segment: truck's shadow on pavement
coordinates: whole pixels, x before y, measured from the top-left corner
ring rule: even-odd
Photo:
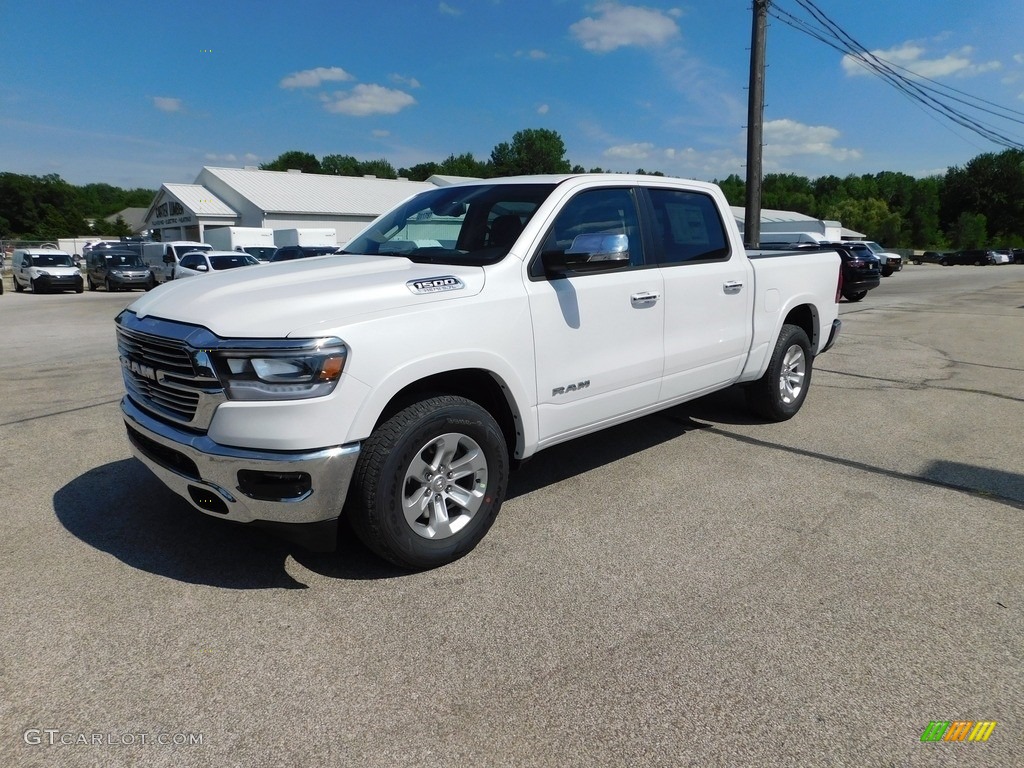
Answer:
[[[171,492],[137,460],[130,458],[94,468],[56,491],[53,500],[56,516],[66,529],[80,540],[135,568],[183,582],[235,589],[300,589],[306,586],[289,575],[284,565],[289,556],[311,571],[333,579],[374,579],[402,577],[408,573],[384,563],[366,550],[344,526],[335,553],[313,553],[256,529],[208,517]],[[721,393],[550,448],[512,474],[508,496],[513,498],[562,481],[711,425],[693,421],[691,416],[713,421],[737,423],[735,394]]]
[[[284,564],[290,554],[314,571],[330,570],[340,578],[368,579],[392,577],[404,574],[377,559],[346,535],[339,537],[339,552],[328,554],[310,553],[264,532],[205,516],[168,489],[138,461],[132,458],[97,467],[59,489],[52,498],[56,515],[65,528],[80,540],[137,569],[184,582],[234,589],[302,589],[306,586],[289,575]]]

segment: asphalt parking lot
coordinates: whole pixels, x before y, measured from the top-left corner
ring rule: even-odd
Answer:
[[[1012,766],[1024,759],[1024,266],[908,267],[856,304],[842,304],[843,334],[834,350],[818,359],[808,401],[792,422],[765,425],[747,417],[730,391],[551,449],[519,471],[495,526],[474,553],[450,566],[417,575],[394,571],[346,540],[336,555],[317,555],[195,513],[130,456],[117,404],[122,393],[111,319],[133,296],[121,293],[15,294],[0,295],[0,578],[3,584],[0,641],[0,765],[7,766]],[[996,721],[988,742],[921,742],[922,733],[934,721]]]

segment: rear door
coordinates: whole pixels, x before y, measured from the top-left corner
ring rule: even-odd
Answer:
[[[664,279],[665,344],[665,366],[659,401],[670,402],[717,389],[734,381],[743,369],[751,342],[754,287],[752,270],[745,252],[732,250],[718,206],[711,196],[702,191],[671,188],[645,187],[655,253]]]
[[[656,265],[647,262],[641,236],[636,191],[626,186],[590,189],[579,192],[559,209],[530,265],[528,290],[533,327],[537,374],[539,443],[541,447],[625,418],[622,417],[650,407],[656,402],[662,370],[664,311],[662,276]],[[631,266],[610,271],[559,277],[545,276],[539,251],[565,251],[577,235],[597,232],[628,235]]]

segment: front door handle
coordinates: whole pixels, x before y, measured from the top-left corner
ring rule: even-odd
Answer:
[[[742,281],[728,281],[724,283],[723,289],[725,293],[730,294],[738,293],[742,289],[743,285]]]
[[[634,306],[643,305],[647,305],[655,303],[659,300],[661,294],[648,292],[642,292],[631,295],[631,304]]]

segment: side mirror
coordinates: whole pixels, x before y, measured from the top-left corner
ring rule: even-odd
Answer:
[[[201,272],[205,272],[209,269],[207,265],[205,264],[197,264],[194,269]]]
[[[550,275],[560,275],[567,272],[585,273],[612,270],[628,266],[630,262],[629,242],[626,234],[592,233],[577,235],[568,249],[564,252],[546,252],[541,256],[545,269]]]

